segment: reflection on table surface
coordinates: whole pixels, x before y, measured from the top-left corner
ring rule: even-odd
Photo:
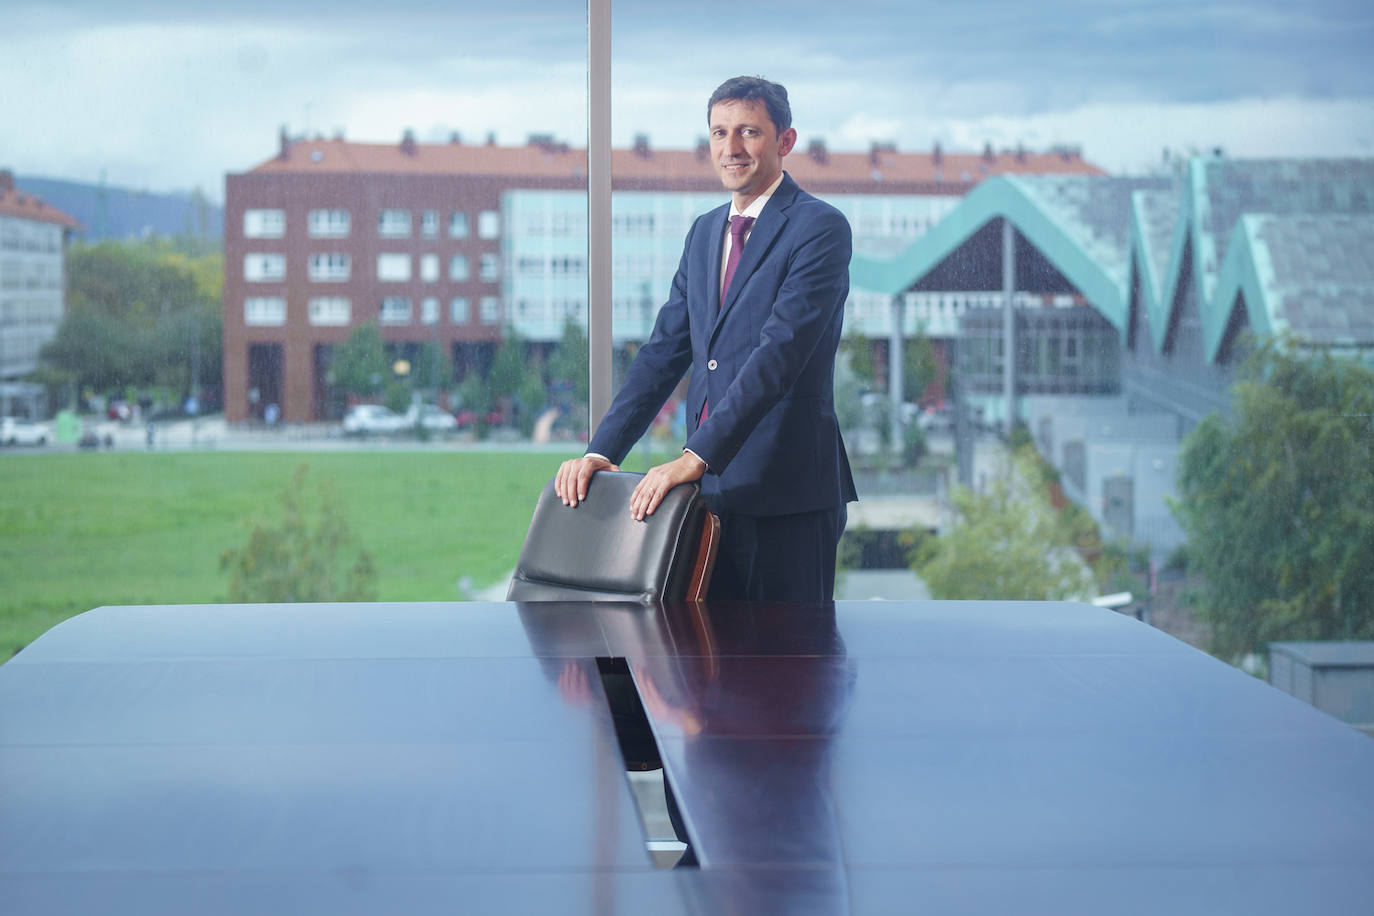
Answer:
[[[100,608],[58,626],[0,669],[0,884],[10,912],[110,909],[239,911],[291,902],[295,911],[410,910],[734,912],[1000,912],[1039,900],[1061,911],[1273,911],[1311,906],[1351,912],[1374,891],[1374,742],[1344,725],[1132,619],[1075,603],[959,602],[661,605],[552,603],[262,605]],[[597,659],[625,659],[641,699],[702,868],[658,873],[648,859],[597,674]]]

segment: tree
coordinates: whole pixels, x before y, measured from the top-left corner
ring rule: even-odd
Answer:
[[[525,374],[516,397],[518,422],[522,435],[529,436],[533,434],[535,424],[539,416],[544,410],[547,403],[547,387],[536,370]]]
[[[524,340],[511,329],[495,355],[487,379],[491,397],[502,406],[508,423],[515,422],[527,436],[532,431],[537,411],[542,409],[547,399],[547,388],[543,381],[539,365],[529,360]]]
[[[529,370],[526,358],[526,349],[524,340],[511,328],[495,354],[487,378],[487,383],[494,398],[514,398],[519,391],[522,383]]]
[[[920,403],[929,387],[940,378],[940,364],[936,356],[934,346],[922,328],[916,335],[906,340],[903,349],[903,387],[905,399],[913,403]]]
[[[79,389],[110,390],[131,384],[139,384],[146,380],[144,368],[130,358],[136,347],[134,329],[118,318],[100,310],[74,305],[58,327],[56,337],[42,348],[43,361],[75,378]]]
[[[957,486],[952,494],[957,520],[951,531],[939,537],[925,540],[914,564],[935,598],[947,599],[1057,600],[1082,599],[1096,593],[1092,573],[1074,548],[1074,534],[1038,486],[1027,485],[1034,476],[1021,459],[1016,464],[1016,473],[994,480],[987,491],[980,493]]]
[[[384,383],[391,377],[391,369],[387,358],[385,344],[376,322],[370,322],[354,329],[344,343],[335,350],[330,371],[334,385],[346,393],[360,397],[372,397],[382,391]]]
[[[569,386],[575,404],[588,404],[590,385],[589,370],[588,339],[581,326],[571,320],[565,320],[560,341],[550,355],[547,366],[549,381],[555,384],[565,384]]]
[[[1374,409],[1374,373],[1350,359],[1337,359],[1326,352],[1300,353],[1291,340],[1277,340],[1261,345],[1243,367],[1242,380],[1232,388],[1234,419],[1209,416],[1184,439],[1178,472],[1179,498],[1171,507],[1187,534],[1190,565],[1204,577],[1201,613],[1213,630],[1213,653],[1231,660],[1274,640],[1368,639],[1374,636]]]
[[[479,438],[486,438],[488,431],[487,417],[492,408],[491,394],[485,382],[475,370],[471,370],[458,386],[457,393],[458,404],[464,409],[472,412],[475,418],[473,422],[475,432]]]
[[[561,423],[575,435],[585,435],[588,429],[590,391],[588,338],[580,325],[569,319],[565,321],[560,341],[549,354],[546,365],[550,391],[558,393],[549,399],[563,410]]]
[[[301,464],[294,471],[291,482],[280,495],[284,515],[279,525],[255,524],[244,547],[227,549],[221,558],[221,569],[230,574],[229,600],[233,602],[275,602],[364,601],[376,600],[376,570],[370,553],[359,548],[351,565],[340,554],[354,550],[351,530],[332,492],[322,487],[318,490],[318,508],[306,503],[307,465]]]
[[[417,355],[411,374],[415,387],[423,391],[437,391],[450,385],[453,376],[452,361],[441,345],[436,341],[431,340],[423,343]]]
[[[863,408],[861,397],[864,387],[863,380],[853,368],[850,348],[842,346],[837,354],[834,379],[834,399],[837,421],[844,435],[852,444],[855,439],[856,431],[863,421]]]
[[[194,368],[199,370],[200,385],[218,388],[222,345],[222,316],[223,258],[219,253],[191,255],[166,240],[154,240],[139,243],[105,242],[92,246],[72,246],[67,261],[70,306],[54,340],[42,352],[45,363],[72,376],[81,388],[101,390],[159,385],[180,393],[190,393]]]
[[[849,368],[857,378],[861,389],[872,390],[876,384],[876,368],[873,356],[873,345],[869,339],[856,335],[851,335],[843,338],[840,343],[839,352],[847,355]]]

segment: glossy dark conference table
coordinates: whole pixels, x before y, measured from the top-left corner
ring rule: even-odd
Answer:
[[[831,605],[407,604],[103,607],[62,623],[0,668],[0,912],[17,913],[1246,913],[1346,913],[1374,911],[1374,740],[1140,623],[1109,611],[1068,603],[842,602]],[[659,871],[651,864],[596,669],[599,658],[625,659],[644,705],[702,868]]]

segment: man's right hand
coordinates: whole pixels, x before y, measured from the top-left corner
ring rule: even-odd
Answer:
[[[620,471],[619,466],[598,455],[587,455],[566,461],[561,465],[555,477],[555,492],[562,500],[565,506],[575,507],[581,501],[585,500],[588,486],[593,474],[601,470]]]

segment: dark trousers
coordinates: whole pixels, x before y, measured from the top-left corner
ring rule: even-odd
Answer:
[[[714,572],[708,592],[708,599],[812,602],[833,600],[838,541],[845,527],[847,511],[841,508],[776,516],[751,516],[713,510],[721,517],[721,539]]]

